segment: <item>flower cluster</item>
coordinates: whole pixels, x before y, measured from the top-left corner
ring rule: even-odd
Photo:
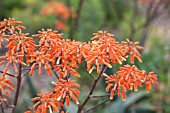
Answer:
[[[27,32],[26,34],[22,33],[22,30],[26,28],[22,26],[14,26],[22,23],[18,21],[16,21],[13,19],[9,18],[8,20],[4,19],[1,23],[3,27],[1,27],[1,30],[0,30],[5,37],[8,36],[8,39],[6,39],[7,43],[8,44],[4,47],[8,49],[5,56],[0,56],[0,59],[4,59],[0,64],[4,64],[6,61],[6,68],[4,72],[7,72],[8,68],[9,65],[11,64],[14,68],[15,72],[18,72],[17,65],[17,64],[26,65],[23,60],[24,59],[24,55],[27,54],[27,56],[32,54],[32,53],[34,50],[35,45],[33,39],[29,37],[26,36],[28,36]],[[8,35],[8,30],[10,33],[9,37]]]
[[[36,105],[35,103],[31,108],[30,106],[31,111],[27,111],[24,113],[33,113],[31,112],[36,113],[48,113],[46,112],[50,111],[50,113],[52,113],[52,111],[56,111],[57,112],[59,111],[58,107],[60,106],[64,106],[59,100],[58,102],[56,98],[54,98],[54,94],[47,92],[49,93],[43,94],[44,93],[40,94],[36,94],[39,96],[31,99],[33,101],[37,101]]]
[[[39,96],[31,99],[33,101],[39,101],[31,107],[30,106],[31,111],[24,112],[26,113],[30,113],[34,112],[39,113],[47,113],[49,111],[52,113],[52,111],[54,111],[58,112],[59,110],[58,106],[59,107],[63,107],[65,102],[68,107],[70,104],[70,99],[71,99],[77,103],[78,105],[79,103],[77,99],[78,96],[79,98],[80,92],[75,88],[79,88],[80,87],[79,84],[75,84],[74,82],[76,82],[73,80],[65,80],[61,79],[57,82],[51,82],[56,86],[53,90],[53,93],[49,93],[49,92],[45,94],[36,94]],[[63,112],[62,110],[61,112]]]
[[[63,40],[62,43],[62,45],[59,53],[56,61],[55,70],[53,70],[58,72],[56,73],[60,75],[60,78],[64,78],[70,74],[71,74],[77,77],[80,77],[80,74],[74,69],[78,68],[78,64],[81,63],[81,55],[79,55],[80,53],[80,47],[82,44],[83,43],[79,42],[68,40]]]
[[[57,19],[55,23],[55,27],[59,30],[65,30],[67,26],[66,26],[64,21],[69,20],[67,19],[71,16],[74,16],[75,14],[74,10],[72,9],[74,8],[68,8],[64,3],[57,1],[55,2],[50,2],[45,6],[47,7],[44,7],[41,11],[41,12],[43,15],[47,15],[52,14],[57,16]]]
[[[32,36],[35,38],[40,38],[39,45],[37,45],[37,47],[32,53],[32,54],[27,57],[27,64],[33,63],[33,65],[31,67],[30,75],[32,75],[35,67],[37,63],[38,65],[39,74],[42,74],[41,68],[43,64],[45,68],[48,72],[51,77],[52,75],[52,73],[50,67],[51,69],[50,63],[54,64],[55,62],[55,60],[53,60],[56,55],[56,53],[59,51],[56,51],[56,47],[60,45],[60,39],[62,36],[62,34],[58,34],[57,31],[52,31],[51,29],[47,29],[47,30],[46,32],[43,28],[42,31],[39,31],[39,34],[36,34]]]
[[[63,100],[61,99],[65,99],[67,107],[68,106],[70,105],[70,99],[71,99],[75,102],[77,103],[75,104],[79,104],[78,100],[76,99],[80,96],[80,92],[75,88],[79,88],[80,86],[80,85],[75,83],[74,84],[75,80],[71,80],[69,79],[67,80],[61,79],[57,82],[52,82],[52,85],[53,83],[56,87],[53,89],[55,97],[56,97],[58,101]]]
[[[51,77],[52,74],[51,69],[53,66],[54,70],[52,71],[57,71],[57,75],[58,73],[60,76],[60,78],[64,78],[70,73],[78,77],[80,77],[80,74],[74,70],[74,68],[78,68],[78,63],[77,59],[79,59],[79,63],[80,62],[80,58],[78,58],[80,51],[79,50],[79,46],[82,44],[79,42],[68,40],[61,40],[62,34],[59,34],[55,31],[50,30],[52,29],[47,29],[47,31],[43,30],[38,32],[40,33],[32,36],[40,38],[39,44],[37,49],[31,54],[27,61],[28,64],[33,63],[33,64],[31,67],[30,75],[32,75],[35,67],[37,64],[39,69],[39,74],[43,73],[41,71],[42,64],[43,65],[45,65],[45,68],[48,72]]]
[[[141,50],[144,48],[140,46],[137,45],[140,43],[136,42],[132,42],[127,39],[127,41],[123,41],[122,43],[117,42],[114,38],[114,35],[106,32],[107,31],[99,31],[98,33],[94,33],[94,37],[91,38],[91,40],[94,40],[90,44],[89,53],[88,51],[86,55],[85,53],[85,59],[87,62],[87,70],[90,72],[92,72],[92,69],[95,69],[91,66],[94,64],[96,65],[97,69],[97,73],[100,73],[100,69],[101,65],[105,65],[109,67],[110,68],[112,68],[111,64],[113,64],[117,63],[122,64],[122,61],[126,61],[128,54],[130,54],[132,64],[133,62],[134,64],[134,57],[136,57],[140,62],[141,60],[141,56],[138,51],[137,49]]]
[[[122,100],[125,100],[126,98],[126,91],[129,90],[133,90],[138,91],[138,87],[143,85],[143,83],[146,84],[146,92],[150,92],[148,91],[151,90],[152,86],[151,83],[155,85],[158,85],[157,80],[157,75],[153,72],[149,72],[148,76],[144,70],[139,70],[135,65],[131,66],[127,64],[128,65],[124,65],[126,66],[120,68],[120,71],[117,72],[117,74],[112,75],[109,76],[106,74],[103,75],[106,76],[106,84],[107,82],[106,92],[107,92],[111,91],[110,98],[110,99],[114,99],[113,98],[115,94],[116,89],[117,91],[118,98],[122,93]]]
[[[134,63],[134,58],[137,58],[139,62],[142,62],[140,52],[139,54],[138,50],[142,50],[145,49],[141,46],[139,46],[139,42],[133,42],[135,43],[131,42],[128,38],[127,41],[122,41],[122,45],[123,44],[127,46],[124,46],[124,56],[127,56],[127,54],[130,54],[130,59],[131,63]]]
[[[8,19],[4,19],[4,21],[1,21],[0,24],[0,49],[2,45],[2,41],[8,41],[9,39],[9,35],[14,34],[14,33],[16,30],[20,30],[25,29],[25,27],[18,24],[21,24],[23,22],[17,21],[16,22],[14,18],[10,18]]]
[[[10,98],[11,96],[8,90],[7,92],[7,88],[8,89],[12,91],[14,91],[14,88],[11,86],[10,86],[12,83],[10,80],[5,78],[5,76],[1,76],[0,79],[0,94],[2,98],[0,98],[0,101],[6,101],[6,99],[2,97],[3,92],[4,93]]]

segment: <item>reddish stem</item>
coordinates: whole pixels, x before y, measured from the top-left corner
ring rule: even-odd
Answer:
[[[15,107],[14,109],[13,107],[12,113],[15,113],[16,108],[18,100],[20,88],[22,79],[22,65],[20,63],[19,68],[19,73],[17,79],[17,87],[14,99],[13,104]]]
[[[18,77],[12,74],[6,73],[6,75],[13,77]],[[5,73],[2,71],[0,71],[0,73]]]
[[[97,78],[97,79],[94,80],[92,87],[88,95],[84,101],[81,105],[79,105],[77,113],[81,113],[82,111],[82,110],[86,104],[89,100],[92,94],[93,94],[94,88],[95,90],[96,85],[104,72],[106,71],[107,67],[108,66],[104,66],[101,72]]]
[[[88,112],[101,105],[105,103],[111,99],[108,98],[98,104],[85,111],[84,112],[84,113]]]

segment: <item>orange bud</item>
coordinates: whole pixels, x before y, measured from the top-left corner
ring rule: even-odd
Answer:
[[[5,61],[1,61],[0,64],[1,65],[5,63]]]
[[[151,87],[151,83],[152,82],[148,81],[144,84],[146,84],[146,92],[149,93],[149,89],[150,90],[152,86]]]
[[[122,93],[122,101],[125,101],[126,99],[126,92],[123,88]]]
[[[47,69],[49,75],[52,76],[52,72],[50,68]]]
[[[11,96],[9,92],[7,91],[5,91],[6,95],[10,98],[11,98]]]
[[[110,99],[113,99],[114,97],[114,91],[116,90],[112,89],[110,96]]]
[[[4,74],[5,75],[7,73],[8,69],[9,68],[5,68],[3,75]]]
[[[120,87],[118,87],[118,92],[117,90],[118,96],[119,98],[120,96]]]
[[[138,91],[138,85],[136,80],[134,83],[134,91]]]
[[[66,96],[66,106],[69,106],[70,104],[70,100],[69,96]]]
[[[34,75],[33,74],[36,63],[34,63],[31,67],[30,76]]]

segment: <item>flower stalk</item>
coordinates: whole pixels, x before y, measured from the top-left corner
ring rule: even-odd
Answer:
[[[23,65],[19,64],[19,72],[17,78],[17,86],[15,95],[13,103],[13,105],[16,107],[12,109],[12,113],[15,113],[16,108],[18,100],[20,90],[22,78],[22,66]]]
[[[94,89],[95,89],[96,85],[100,79],[103,73],[106,71],[107,67],[107,66],[104,65],[102,71],[101,72],[98,76],[96,80],[94,80],[93,84],[89,93],[84,101],[81,105],[79,105],[77,113],[81,113],[85,105],[86,105],[90,98],[93,93]]]

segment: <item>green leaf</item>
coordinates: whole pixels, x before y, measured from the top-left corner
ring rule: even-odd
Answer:
[[[134,103],[140,100],[146,96],[148,94],[144,91],[139,91],[141,92],[135,92],[132,94],[128,95],[126,101],[122,101],[122,99],[120,98],[114,101],[104,109],[104,113],[125,113],[125,110]]]

